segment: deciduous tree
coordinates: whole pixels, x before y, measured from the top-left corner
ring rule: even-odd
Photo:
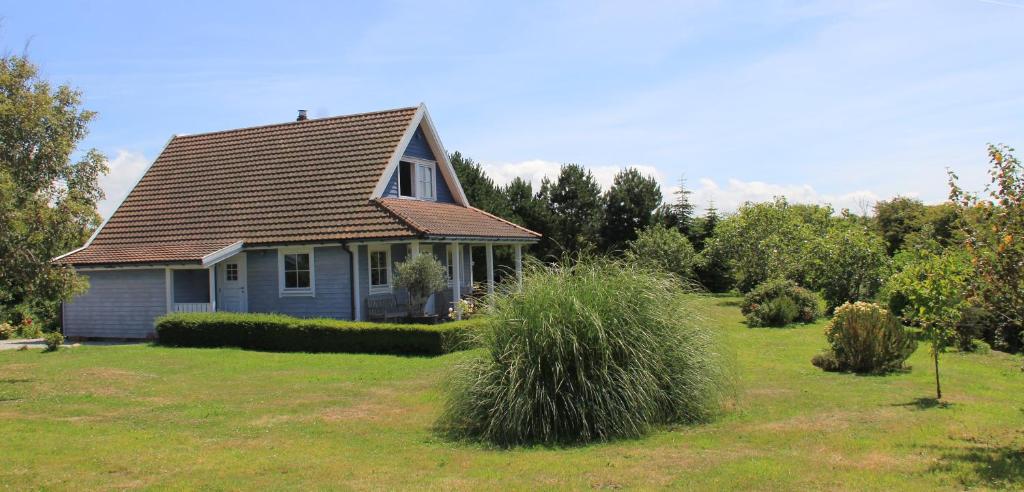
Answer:
[[[64,85],[55,87],[39,76],[37,67],[24,56],[0,57],[0,309],[5,310],[19,304],[29,304],[39,315],[54,314],[58,305],[84,286],[71,269],[51,263],[54,257],[82,244],[100,220],[95,205],[104,197],[97,178],[107,172],[106,157],[94,149],[77,154],[78,145],[86,135],[95,113],[81,108],[81,92]]]

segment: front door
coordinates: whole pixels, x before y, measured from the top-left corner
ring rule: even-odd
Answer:
[[[224,261],[217,265],[217,284],[218,300],[217,307],[218,311],[247,312],[246,275],[246,253],[242,252]]]

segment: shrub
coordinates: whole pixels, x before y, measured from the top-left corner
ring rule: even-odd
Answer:
[[[436,355],[467,348],[471,338],[470,333],[489,322],[485,317],[436,325],[370,323],[330,319],[303,319],[280,315],[243,313],[175,313],[157,319],[156,328],[159,344],[171,346],[206,347],[235,347],[259,350],[293,352],[324,352],[379,353],[417,355]]]
[[[729,388],[727,366],[718,332],[706,326],[691,308],[676,276],[609,259],[584,259],[554,266],[528,265],[520,292],[508,284],[489,301],[488,314],[493,321],[480,334],[486,353],[461,364],[453,375],[448,400],[438,428],[451,437],[479,440],[501,445],[581,443],[642,435],[653,426],[669,423],[705,421],[718,412]]]
[[[43,336],[46,347],[45,350],[47,352],[57,351],[64,342],[64,336],[59,332],[48,332]]]
[[[858,302],[853,304],[847,303],[837,308],[831,321],[825,331],[830,348],[830,352],[813,360],[814,364],[826,370],[839,370],[863,373],[882,373],[900,369],[905,361],[915,350],[917,342],[904,328],[897,317],[893,316],[889,311],[874,303]]]
[[[745,296],[741,308],[742,312],[746,317],[749,326],[784,326],[795,321],[806,323],[812,322],[820,316],[820,298],[814,293],[799,286],[795,282],[788,280],[771,280],[760,285]]]
[[[4,340],[9,339],[15,337],[17,332],[15,328],[11,324],[5,323],[0,323],[0,340]]]
[[[447,287],[446,272],[444,267],[432,254],[420,254],[412,258],[396,264],[396,278],[395,283],[396,287],[407,290],[410,296],[411,312],[412,316],[422,316],[424,312],[424,306],[428,298],[436,292],[442,291]]]

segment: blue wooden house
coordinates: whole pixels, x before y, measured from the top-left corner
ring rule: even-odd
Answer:
[[[169,312],[220,311],[278,313],[298,316],[366,320],[375,299],[390,296],[400,300],[403,294],[394,288],[394,264],[414,254],[434,254],[447,269],[450,289],[434,295],[427,307],[443,314],[477,282],[493,290],[493,248],[511,247],[521,272],[521,246],[538,241],[540,235],[470,206],[425,106],[414,107],[328,118],[306,119],[303,111],[295,122],[184,136],[174,136],[118,208],[85,245],[54,260],[72,266],[89,280],[89,290],[63,306],[63,324],[66,337],[141,338],[153,336],[154,319]],[[487,279],[472,279],[471,248],[485,248]]]

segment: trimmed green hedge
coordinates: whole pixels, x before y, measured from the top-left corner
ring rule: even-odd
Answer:
[[[437,355],[469,348],[473,333],[489,321],[482,317],[433,325],[358,322],[323,318],[305,319],[272,314],[238,313],[175,313],[159,318],[156,322],[157,342],[162,345],[188,347],[236,347],[248,349],[289,352],[331,352],[418,355]]]

